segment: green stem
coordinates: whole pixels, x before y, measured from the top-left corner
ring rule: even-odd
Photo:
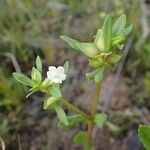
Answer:
[[[91,118],[93,118],[95,116],[97,105],[99,101],[99,97],[100,93],[101,83],[99,82],[100,83],[96,83],[95,91],[94,96],[92,101],[91,112],[90,110]],[[93,125],[93,121],[91,120],[89,120],[88,124],[88,128],[87,132],[89,141],[89,145],[92,146],[92,139]]]
[[[89,120],[91,120],[91,116],[81,110],[74,105],[68,102],[68,100],[61,99],[63,100],[61,100],[63,104],[64,105],[69,109],[70,109],[75,112],[88,119]]]

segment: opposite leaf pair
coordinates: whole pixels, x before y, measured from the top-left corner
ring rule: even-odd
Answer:
[[[102,73],[105,69],[108,66],[116,63],[121,59],[122,53],[121,51],[124,45],[124,40],[125,42],[126,38],[130,33],[132,29],[132,25],[128,26],[130,27],[125,28],[126,24],[126,17],[123,13],[115,22],[113,26],[112,21],[112,19],[110,15],[107,15],[105,19],[104,23],[101,29],[98,29],[97,33],[93,42],[94,43],[86,43],[84,42],[82,43],[78,41],[71,38],[65,36],[61,36],[61,38],[69,44],[72,48],[82,52],[86,55],[88,56],[89,64],[91,66],[97,69],[94,72],[87,74],[87,78],[96,82],[98,82],[102,79],[101,75]]]

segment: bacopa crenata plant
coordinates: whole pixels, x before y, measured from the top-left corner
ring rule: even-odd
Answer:
[[[112,21],[112,17],[109,15],[107,15],[101,28],[99,28],[93,41],[89,43],[85,42],[80,42],[69,37],[61,36],[62,39],[70,45],[70,47],[82,53],[88,57],[89,64],[93,69],[93,71],[89,73],[85,73],[88,80],[92,80],[95,84],[95,91],[93,95],[93,99],[91,101],[91,108],[88,113],[83,111],[76,106],[71,103],[67,100],[64,99],[61,93],[61,86],[62,82],[64,82],[67,77],[68,72],[69,68],[69,62],[67,61],[61,66],[56,67],[54,66],[49,66],[47,73],[43,79],[42,72],[42,64],[41,60],[39,56],[37,56],[36,61],[36,67],[33,67],[31,73],[31,79],[23,74],[19,73],[12,73],[16,80],[25,85],[31,87],[27,96],[28,97],[35,92],[40,91],[45,93],[46,97],[43,103],[43,108],[46,110],[51,109],[55,110],[59,119],[58,127],[63,128],[71,128],[78,124],[83,123],[87,125],[87,131],[80,131],[74,136],[73,141],[76,143],[82,144],[86,150],[94,150],[94,146],[92,140],[92,135],[94,124],[101,128],[107,120],[107,115],[103,113],[97,113],[96,109],[99,102],[99,98],[101,85],[104,73],[108,66],[115,64],[121,59],[124,45],[127,37],[130,33],[132,29],[132,25],[126,27],[126,17],[123,13],[113,24]],[[70,116],[65,113],[63,106],[65,106],[76,114]]]

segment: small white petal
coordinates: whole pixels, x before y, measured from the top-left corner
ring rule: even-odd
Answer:
[[[50,66],[48,71],[47,72],[47,78],[50,80],[54,83],[60,83],[58,84],[62,83],[62,80],[63,82],[66,78],[66,74],[64,73],[65,71],[63,67],[61,66],[60,66],[57,68],[53,66]]]
[[[60,77],[60,78],[63,82],[66,78],[66,74],[61,74]]]
[[[48,70],[51,71],[56,71],[56,67],[54,66],[49,66]]]
[[[58,72],[60,73],[64,73],[65,71],[63,67],[61,66],[60,65],[57,69]]]

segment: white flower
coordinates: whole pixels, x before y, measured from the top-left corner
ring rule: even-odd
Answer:
[[[60,83],[58,84],[62,83],[62,80],[63,82],[66,78],[66,76],[64,68],[61,66],[57,67],[57,68],[54,66],[49,66],[47,73],[47,78],[54,83]]]

